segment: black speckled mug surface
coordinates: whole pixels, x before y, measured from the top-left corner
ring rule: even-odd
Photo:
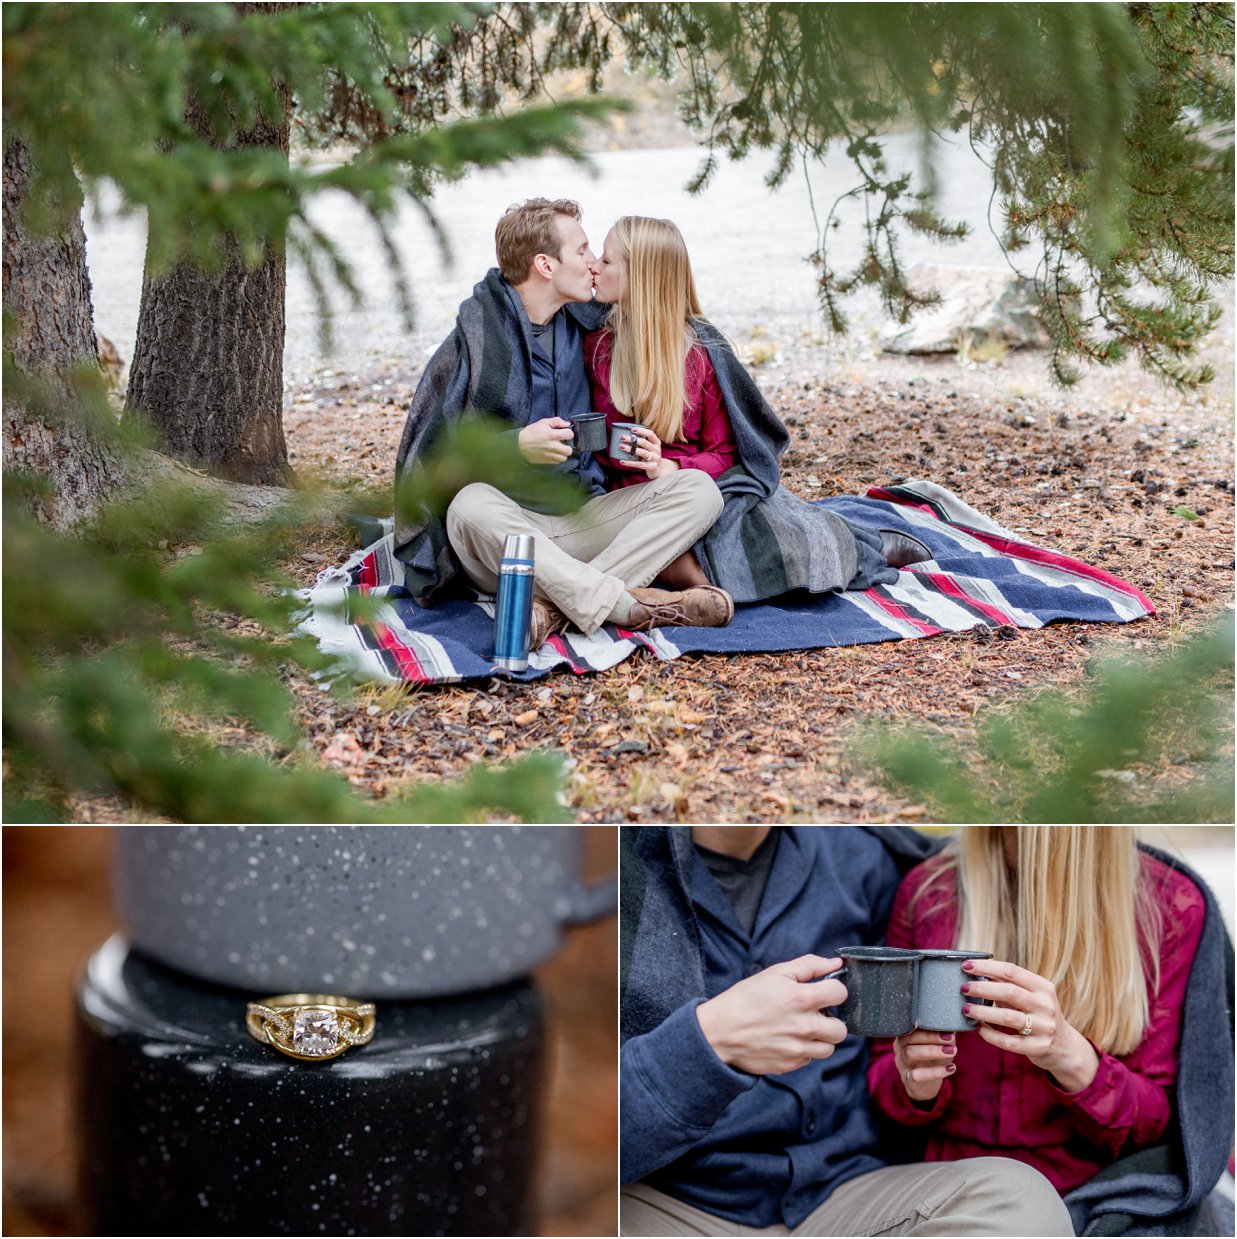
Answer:
[[[590,412],[569,417],[573,430],[573,447],[576,452],[598,452],[607,449],[608,435],[605,414],[600,412]]]
[[[869,947],[857,946],[839,949],[836,954],[843,959],[844,967],[831,975],[841,979],[848,989],[847,1000],[833,1011],[845,1024],[849,1033],[870,1037],[898,1037],[914,1029],[915,997],[918,965],[922,956],[921,952],[889,947]]]
[[[403,1002],[379,1000],[374,1040],[326,1063],[297,1062],[254,1040],[244,1027],[247,1002],[262,995],[203,984],[144,958],[115,936],[93,956],[79,982],[76,1033],[79,1234],[135,1236],[354,1235],[536,1235],[533,1188],[544,1035],[543,1006],[534,985],[523,980],[467,995]]]

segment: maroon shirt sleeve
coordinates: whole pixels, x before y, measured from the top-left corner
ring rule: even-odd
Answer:
[[[724,400],[712,363],[703,348],[692,348],[687,359],[686,388],[689,406],[700,409],[700,425],[698,434],[689,436],[689,443],[663,444],[663,455],[675,461],[679,468],[700,469],[715,480],[736,464],[737,452]],[[695,418],[685,414],[685,423],[695,422]]]
[[[1176,1080],[1180,1019],[1191,969],[1202,931],[1205,914],[1204,899],[1192,881],[1156,862],[1144,860],[1144,875],[1161,886],[1162,933],[1159,987],[1151,997],[1150,1019],[1141,1043],[1122,1059],[1099,1051],[1099,1066],[1093,1081],[1079,1092],[1067,1093],[1049,1075],[1049,1081],[1062,1101],[1072,1108],[1078,1129],[1094,1142],[1110,1150],[1114,1158],[1122,1153],[1151,1145],[1163,1134],[1171,1114],[1170,1091]]]

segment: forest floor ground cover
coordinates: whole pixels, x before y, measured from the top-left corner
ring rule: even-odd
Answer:
[[[504,762],[537,749],[554,749],[569,758],[568,804],[579,822],[743,821],[916,822],[931,820],[931,810],[888,789],[858,755],[860,735],[873,720],[917,723],[967,744],[979,719],[1046,690],[1083,691],[1093,661],[1110,654],[1167,652],[1233,607],[1233,336],[1231,312],[1206,348],[1218,374],[1213,384],[1183,396],[1131,363],[1087,374],[1073,389],[1056,386],[1040,351],[1000,352],[985,364],[959,356],[901,357],[876,352],[871,330],[838,341],[781,323],[729,333],[792,437],[782,463],[784,484],[805,497],[865,493],[868,487],[912,478],[936,481],[1026,539],[1099,566],[1134,584],[1153,600],[1157,615],[1128,625],[1064,623],[1037,630],[985,629],[927,639],[764,655],[682,657],[666,664],[643,651],[604,674],[427,688],[363,685],[343,701],[293,669],[286,673],[310,753],[365,793],[383,798],[418,780],[456,779],[477,761]],[[325,368],[286,392],[285,425],[293,465],[300,474],[383,490],[392,484],[394,455],[422,364],[387,361],[358,374]],[[1155,795],[1200,775],[1187,726],[1169,740],[1163,762],[1133,771],[1136,794]],[[343,527],[313,530],[286,570],[303,587],[358,548]],[[111,797],[78,801],[76,820],[133,820],[135,813]],[[213,728],[216,742],[250,748],[256,738],[240,725]]]
[[[1141,588],[1158,608],[1155,617],[1127,625],[1064,624],[994,636],[990,630],[866,646],[768,655],[684,657],[666,664],[642,652],[604,675],[559,674],[528,684],[502,681],[434,689],[365,688],[344,705],[297,675],[291,679],[313,750],[363,790],[381,797],[411,779],[454,778],[476,761],[504,761],[540,747],[560,750],[572,760],[569,800],[580,821],[924,821],[927,811],[889,791],[854,758],[859,725],[876,718],[915,721],[964,738],[980,712],[1006,708],[1043,689],[1079,686],[1099,654],[1168,649],[1233,605],[1232,327],[1211,342],[1220,373],[1211,387],[1182,396],[1130,364],[1089,375],[1073,390],[1052,385],[1043,353],[1018,352],[986,365],[950,357],[902,358],[829,344],[816,336],[758,328],[735,338],[767,396],[791,429],[792,445],[783,460],[784,483],[800,495],[863,494],[869,486],[913,477],[935,480],[1025,538],[1104,568]],[[342,479],[387,481],[418,371],[389,364],[359,376],[328,371],[291,393],[286,422],[293,463]],[[344,538],[325,537],[289,566],[303,584],[354,549]],[[1188,753],[1170,753],[1161,769],[1136,771],[1148,790],[1191,777]]]

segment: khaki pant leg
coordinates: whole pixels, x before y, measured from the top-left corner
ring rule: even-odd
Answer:
[[[475,483],[461,489],[447,511],[447,535],[469,577],[484,591],[494,593],[505,539],[509,533],[529,533],[534,537],[536,591],[552,601],[586,634],[595,630],[611,612],[624,590],[647,585],[659,571],[692,545],[715,521],[724,501],[714,481],[699,470],[681,470],[641,485],[621,489],[588,501],[576,512],[556,517],[528,511],[489,484]]]
[[[492,593],[497,590],[498,573],[507,534],[528,533],[534,537],[535,591],[552,601],[585,633],[593,632],[604,620],[624,592],[624,582],[581,561],[560,546],[561,539],[573,524],[585,519],[589,503],[570,517],[549,516],[524,509],[496,488],[480,482],[463,487],[449,506],[446,519],[447,536],[469,577],[482,590]]]
[[[707,474],[695,469],[678,470],[648,482],[618,490],[591,501],[579,515],[589,518],[560,545],[602,572],[622,579],[628,589],[647,586],[665,566],[691,547],[714,524],[725,502],[715,482]]]
[[[1011,1158],[987,1157],[889,1167],[857,1177],[842,1185],[792,1233],[797,1236],[1072,1236],[1074,1232],[1067,1209],[1052,1184],[1037,1171]]]
[[[783,1226],[762,1229],[746,1227],[715,1216],[678,1200],[643,1183],[637,1182],[623,1188],[620,1195],[620,1214],[619,1233],[623,1236],[785,1236],[790,1232]]]

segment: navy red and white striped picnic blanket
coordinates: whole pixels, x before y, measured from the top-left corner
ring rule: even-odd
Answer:
[[[496,668],[492,660],[493,599],[456,600],[430,610],[418,606],[403,587],[399,563],[393,559],[391,533],[320,576],[316,585],[302,594],[307,606],[300,630],[316,637],[323,652],[334,654],[355,678],[393,683],[446,684],[500,675],[529,681],[562,666],[579,674],[609,669],[643,647],[665,661],[686,653],[779,652],[923,637],[981,627],[1037,628],[1061,620],[1126,623],[1155,613],[1151,601],[1136,588],[1105,571],[1020,539],[933,482],[911,482],[870,489],[866,498],[846,496],[817,501],[850,520],[877,528],[904,529],[928,545],[935,557],[901,572],[895,584],[826,595],[797,594],[737,608],[732,624],[723,629],[672,627],[639,634],[608,624],[589,637],[575,631],[556,636],[531,653],[528,671],[513,674]],[[379,603],[376,616],[357,616],[354,602],[365,595]]]

